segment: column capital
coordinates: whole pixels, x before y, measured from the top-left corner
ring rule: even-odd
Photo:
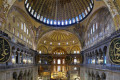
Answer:
[[[20,51],[16,51],[20,54],[22,52]]]
[[[12,50],[13,54],[14,53],[18,50]]]

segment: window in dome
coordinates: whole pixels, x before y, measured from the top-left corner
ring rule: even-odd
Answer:
[[[25,0],[25,4],[27,4],[27,1],[29,0]]]
[[[34,11],[33,9],[31,13],[33,16]]]
[[[29,6],[29,3],[27,3],[26,8],[30,7]]]
[[[54,19],[54,25],[58,24],[57,23],[56,19],[55,21]]]
[[[47,24],[49,24],[49,19],[47,19]]]
[[[93,5],[93,0],[91,0],[91,1]]]
[[[31,11],[31,7],[29,7],[29,13]]]
[[[75,58],[74,60],[74,64],[76,64],[77,63],[77,59]]]
[[[86,9],[85,12],[86,16],[88,13]]]
[[[90,13],[90,7],[87,7],[87,8]]]
[[[74,51],[74,54],[76,54],[76,51]]]
[[[43,21],[43,16],[41,16],[40,19],[40,21]]]
[[[70,18],[69,20],[69,24],[71,24],[72,23]]]
[[[62,25],[64,25],[64,21],[62,21]]]
[[[34,17],[37,17],[37,12],[35,12],[34,15]]]
[[[82,13],[83,18],[86,16],[84,15],[86,14]]]
[[[65,25],[68,25],[68,21],[66,19],[65,21]]]
[[[90,4],[90,8],[92,8],[93,7],[91,3]]]
[[[38,14],[37,17],[38,21],[40,18],[40,14]]]
[[[58,25],[60,25],[60,21],[58,21]]]
[[[79,19],[80,18],[76,17],[76,21],[79,21]]]
[[[60,43],[57,44],[60,45]]]
[[[79,51],[76,52],[79,54]]]
[[[45,17],[43,22],[46,23],[46,19]]]
[[[72,22],[75,23],[75,19],[73,18],[72,17]]]
[[[53,20],[52,21],[51,19],[50,24],[53,25]]]
[[[79,16],[79,20],[82,20],[82,16],[80,14]]]
[[[65,44],[68,45],[68,42]]]

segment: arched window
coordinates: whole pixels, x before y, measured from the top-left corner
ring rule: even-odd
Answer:
[[[84,15],[86,14],[82,13],[83,18],[86,16]]]
[[[60,21],[58,21],[58,25],[60,25]]]
[[[68,23],[67,19],[66,21],[65,19],[65,25],[69,24]]]
[[[58,24],[57,23],[56,19],[55,21],[54,19],[54,25]]]
[[[43,22],[46,23],[46,19],[45,17]]]
[[[47,24],[49,24],[49,18],[47,21]]]
[[[29,32],[28,33],[28,28],[27,31],[27,36]]]
[[[80,14],[79,16],[79,20],[82,20],[82,16]]]
[[[21,23],[21,28],[23,31],[23,23]]]
[[[75,19],[73,17],[72,19],[72,23],[75,23]]]
[[[53,64],[56,64],[56,60],[54,58]]]
[[[40,21],[43,21],[43,16],[41,16],[40,19]]]
[[[61,70],[61,66],[58,66],[57,69],[59,72]]]
[[[65,64],[65,59],[63,59],[62,62],[62,64]]]
[[[64,21],[60,22],[63,24],[61,25],[64,25]]]
[[[53,24],[53,20],[51,20],[50,22],[51,26]]]
[[[40,14],[38,14],[37,17],[38,21],[40,18]]]
[[[72,23],[70,18],[69,20],[69,24],[71,24]]]
[[[59,58],[57,61],[57,64],[61,64],[61,60]]]
[[[74,64],[77,64],[77,60],[78,59],[74,58]]]

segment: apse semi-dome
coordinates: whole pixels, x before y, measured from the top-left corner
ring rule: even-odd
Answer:
[[[43,23],[47,25],[56,26],[54,27],[61,26],[66,26],[74,24],[80,22],[88,16],[92,10],[94,5],[94,0],[25,0],[25,7],[27,11],[30,15],[31,16],[36,20],[41,23]]]
[[[40,44],[51,46],[59,46],[57,45],[61,46],[65,46],[68,45],[66,46],[71,45],[79,44],[80,41],[79,40],[77,36],[70,32],[63,30],[53,30],[43,35],[39,40],[38,46]]]

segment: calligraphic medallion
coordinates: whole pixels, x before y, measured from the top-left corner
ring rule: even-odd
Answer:
[[[10,47],[9,42],[5,39],[1,37],[0,38],[0,63],[4,63],[8,61],[10,57],[11,53],[10,55]]]
[[[120,38],[116,38],[112,40],[109,48],[109,56],[111,61],[115,64],[120,64]]]

